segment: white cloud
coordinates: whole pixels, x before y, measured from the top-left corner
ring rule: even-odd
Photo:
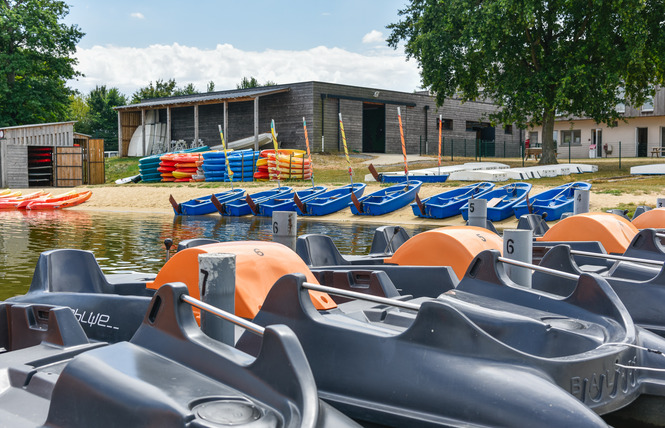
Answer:
[[[130,14],[130,17],[138,19],[145,19],[145,17],[142,13],[138,12],[135,12]]]
[[[176,44],[170,45],[154,45],[144,48],[101,46],[77,50],[78,68],[85,76],[69,82],[70,86],[85,94],[98,85],[117,88],[129,97],[138,89],[147,85],[150,81],[174,79],[180,87],[192,83],[203,93],[208,82],[214,81],[216,90],[233,89],[246,76],[256,77],[259,82],[271,81],[282,84],[314,80],[318,81],[412,92],[420,86],[419,72],[415,61],[406,62],[404,54],[385,48],[368,54],[360,54],[341,49],[321,46],[302,51],[268,50],[261,52],[239,50],[228,44],[219,44],[213,49],[203,49]]]
[[[383,33],[377,30],[372,30],[372,31],[364,35],[362,39],[362,43],[369,44],[373,44],[384,43],[385,41],[383,34]]]

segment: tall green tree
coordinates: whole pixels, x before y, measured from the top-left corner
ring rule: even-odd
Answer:
[[[405,9],[400,11],[401,21],[390,25],[389,45],[396,48],[404,41],[407,56],[416,59],[420,66],[423,86],[436,92],[437,102],[441,105],[445,98],[457,93],[465,100],[489,98],[502,108],[490,117],[496,122],[543,127],[543,149],[542,164],[556,163],[553,129],[556,115],[568,117],[589,117],[600,123],[612,124],[620,117],[615,106],[625,101],[638,107],[664,81],[665,51],[664,0],[556,0],[552,1],[530,0],[411,0]]]
[[[80,75],[74,68],[77,62],[73,56],[78,42],[84,34],[76,25],[67,26],[60,21],[70,12],[66,2],[53,0],[0,0],[0,126],[9,126],[33,123],[41,123],[65,120],[69,113],[69,96],[74,92],[66,86],[66,81]]]
[[[183,87],[178,87],[175,79],[170,79],[166,81],[159,79],[154,82],[151,81],[148,86],[138,89],[132,96],[131,104],[133,104],[141,102],[141,100],[155,98],[159,98],[182,95],[190,95],[200,93],[192,83],[190,83]]]
[[[104,85],[95,87],[86,98],[89,109],[88,119],[83,123],[90,128],[90,134],[95,138],[103,138],[105,142],[105,150],[117,150],[118,146],[118,117],[116,112],[112,107],[127,105],[127,98],[115,87],[108,89]]]
[[[263,84],[259,83],[259,81],[255,77],[251,76],[248,78],[244,76],[240,83],[236,85],[236,89],[246,89],[259,87],[266,86],[273,86],[277,84],[271,81],[267,81]]]

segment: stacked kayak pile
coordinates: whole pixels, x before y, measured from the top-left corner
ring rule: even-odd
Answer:
[[[226,174],[226,163],[225,165],[226,153],[223,151],[210,151],[203,154],[202,170],[204,175],[204,179],[206,182],[217,181],[224,181]]]
[[[256,164],[259,158],[260,153],[259,151],[255,151],[251,150],[244,150],[233,152],[228,154],[229,166],[233,174],[233,181],[253,181],[256,168]],[[230,181],[230,177],[226,174],[224,181]]]
[[[88,200],[92,196],[92,191],[71,191],[58,195],[53,196],[49,193],[40,190],[24,196],[20,196],[20,192],[12,192],[10,197],[0,196],[0,209],[40,210],[44,210],[64,208],[78,205]]]
[[[197,161],[201,160],[201,153],[173,153],[160,156],[160,166],[157,170],[161,172],[162,182],[189,182],[193,175],[197,173]]]
[[[297,179],[310,179],[312,174],[312,167],[310,162],[306,157],[306,152],[302,150],[288,149],[280,149],[276,151],[271,149],[261,151],[261,156],[257,162],[257,170],[253,177],[258,180]]]
[[[223,181],[227,182],[231,181],[226,165],[227,155],[228,157],[229,167],[233,173],[233,181],[253,181],[253,176],[256,169],[256,163],[259,156],[259,152],[248,149],[247,150],[233,151],[229,150],[225,151],[212,151],[203,154],[203,160],[202,167],[205,178],[205,181]]]
[[[162,157],[180,154],[189,154],[198,153],[209,150],[208,147],[199,147],[197,148],[189,149],[182,151],[150,156],[139,159],[139,171],[143,182],[148,182],[175,181],[176,179],[172,173],[177,169],[176,165],[168,160],[162,166]],[[194,173],[196,173],[196,164],[193,165]],[[190,166],[182,166],[182,168],[193,168]],[[190,169],[183,170],[180,172],[190,171]],[[185,162],[183,159],[182,163],[192,163],[190,162]],[[164,178],[168,180],[161,180]]]

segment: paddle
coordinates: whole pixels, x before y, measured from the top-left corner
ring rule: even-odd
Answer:
[[[530,205],[529,192],[527,192],[526,197],[526,202],[529,214],[533,214],[533,207],[531,203]]]
[[[179,215],[183,214],[182,213],[181,206],[177,202],[171,194],[169,197],[169,201],[171,204],[175,212]]]
[[[255,215],[259,213],[259,211],[257,206],[254,202],[249,194],[246,194],[246,195],[245,199],[248,205],[251,210]]]
[[[313,165],[311,156],[307,129],[305,117],[303,117],[303,124],[306,143],[307,154],[309,162],[311,173],[311,177],[312,187],[314,190],[314,182]],[[303,160],[303,178],[304,176],[304,166],[305,162]]]
[[[305,213],[306,212],[306,208],[305,205],[300,199],[297,194],[297,192],[295,192],[294,195],[294,201],[295,205],[299,208],[301,212]]]
[[[398,115],[399,126],[401,141],[402,150],[404,159],[404,169],[406,177],[406,187],[408,190],[409,184],[409,178],[407,158],[405,142],[402,123],[401,112],[400,107],[397,107]]]
[[[218,125],[218,127],[220,135],[225,156],[225,162],[231,185],[233,191],[233,174],[234,174],[230,166],[228,157],[228,153],[226,147],[226,145],[221,125]]]
[[[439,120],[438,149],[438,175],[440,176],[441,159],[442,137],[442,115],[440,115]]]
[[[369,164],[368,168],[373,177],[377,182],[381,182],[382,181],[382,177],[381,176],[373,165],[374,164]]]
[[[358,211],[359,213],[363,213],[363,206],[361,202],[359,201],[357,197],[353,191],[351,193],[351,198],[354,205]]]
[[[353,173],[349,156],[347,144],[344,130],[342,116],[341,111],[339,114],[339,121],[342,138],[345,155],[348,166],[348,170],[350,178],[351,184],[350,192],[352,201],[357,210],[361,213],[363,212],[362,205],[359,201],[354,192]]]
[[[274,119],[271,119],[271,135],[274,147],[275,154],[276,168],[277,175],[278,187],[281,187],[279,161],[279,156],[278,143],[276,139]]]
[[[219,212],[219,213],[223,215],[225,212],[225,208],[224,204],[220,203],[220,202],[214,194],[211,196],[211,200],[213,204]]]
[[[419,208],[422,215],[425,215],[425,211],[424,206],[419,197],[419,195],[420,194],[416,193],[415,198],[415,200]]]

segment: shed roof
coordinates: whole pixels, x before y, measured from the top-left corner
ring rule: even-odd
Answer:
[[[115,107],[116,110],[128,111],[149,109],[163,107],[176,107],[206,104],[213,104],[225,101],[235,102],[252,100],[258,97],[278,93],[290,91],[290,85],[276,85],[273,86],[215,92],[151,99],[144,100],[139,103],[123,106]]]
[[[45,128],[52,127],[50,126],[73,124],[78,121],[65,121],[63,122],[58,122],[42,123],[22,125],[14,126],[10,126],[0,127],[1,129],[6,130],[16,130],[23,129],[40,127]]]

